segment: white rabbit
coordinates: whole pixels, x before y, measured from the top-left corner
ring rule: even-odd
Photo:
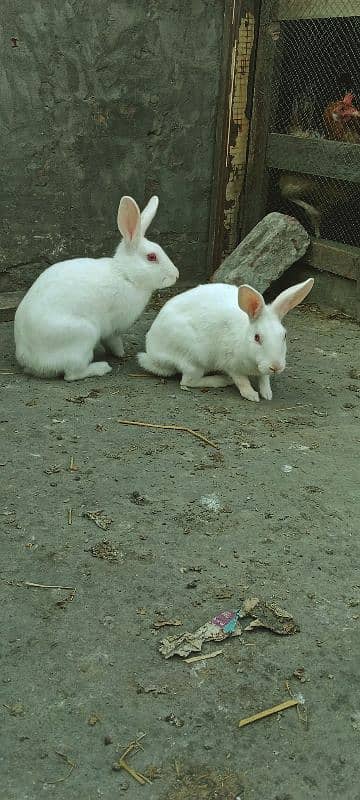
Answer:
[[[14,327],[17,360],[26,371],[40,377],[63,375],[65,380],[71,381],[93,376],[102,376],[112,370],[107,361],[93,361],[94,348],[101,342],[114,355],[120,357],[124,354],[122,336],[142,313],[154,290],[174,285],[179,275],[178,270],[160,247],[144,238],[147,229],[154,217],[158,207],[158,198],[153,196],[141,214],[137,204],[131,197],[123,196],[120,202],[117,221],[123,238],[113,256],[96,259],[78,258],[58,263],[48,268],[38,277],[21,302],[16,312]]]
[[[166,376],[178,373],[182,374],[181,386],[189,387],[222,387],[234,383],[243,397],[252,401],[259,401],[259,393],[253,389],[248,376],[259,376],[259,390],[261,397],[270,400],[272,396],[269,376],[284,371],[286,363],[286,332],[281,321],[285,314],[301,302],[311,290],[314,282],[311,278],[284,291],[269,305],[265,305],[262,295],[250,286],[244,285],[237,287],[225,284],[200,285],[173,298],[166,303],[154,321],[146,337],[146,352],[138,354],[138,361],[143,368],[158,375]],[[222,375],[208,375],[215,372],[226,373]]]

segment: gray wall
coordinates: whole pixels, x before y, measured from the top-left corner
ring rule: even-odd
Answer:
[[[27,287],[47,264],[77,255],[108,255],[117,243],[116,212],[121,193],[133,194],[141,205],[153,192],[160,194],[160,209],[151,233],[155,237],[161,231],[161,242],[179,266],[183,279],[196,281],[206,276],[206,257],[222,32],[223,0],[2,0],[0,27],[0,149],[1,155],[0,206],[0,291]]]

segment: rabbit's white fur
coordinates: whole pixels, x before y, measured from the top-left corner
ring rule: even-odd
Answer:
[[[146,337],[146,352],[138,354],[138,361],[143,368],[158,375],[166,376],[178,373],[182,374],[181,385],[189,387],[219,387],[235,383],[242,396],[249,400],[258,401],[259,395],[250,384],[249,376],[259,376],[259,394],[266,399],[271,400],[270,374],[283,372],[286,364],[286,333],[281,321],[284,315],[304,299],[313,286],[313,278],[283,291],[270,305],[265,305],[263,298],[254,288],[244,285],[239,288],[225,284],[202,285],[178,295],[167,302],[156,317]],[[209,374],[217,372],[224,373],[220,375]]]
[[[100,342],[116,356],[121,357],[124,353],[122,336],[141,314],[155,289],[169,287],[175,283],[180,273],[159,245],[152,243],[145,238],[145,233],[155,215],[158,205],[158,198],[153,196],[141,214],[135,201],[129,197],[122,197],[118,212],[118,226],[123,238],[113,256],[96,259],[78,258],[55,264],[44,271],[30,288],[17,309],[14,326],[17,360],[26,372],[42,377],[64,376],[65,380],[76,380],[97,375],[101,376],[112,370],[106,361],[93,362],[94,349]]]

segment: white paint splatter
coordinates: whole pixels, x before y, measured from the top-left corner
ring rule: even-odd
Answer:
[[[338,353],[334,351],[326,351],[321,348],[316,347],[315,350],[317,352],[322,355],[326,357],[333,358],[338,358]]]
[[[201,505],[206,508],[206,509],[215,513],[219,512],[221,509],[221,503],[219,497],[215,494],[207,496],[201,496],[200,501]]]

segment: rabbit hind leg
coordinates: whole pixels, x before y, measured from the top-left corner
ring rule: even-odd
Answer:
[[[232,385],[234,381],[229,376],[223,375],[204,375],[203,370],[194,370],[192,371],[184,371],[182,375],[181,384],[182,386],[196,388],[218,388]]]
[[[64,380],[69,382],[84,379],[88,377],[102,376],[110,372],[112,368],[106,361],[100,362],[92,362],[86,366],[76,365],[75,364],[68,368],[66,370],[64,374]]]
[[[69,381],[74,381],[96,376],[100,377],[110,372],[111,368],[107,361],[93,361],[94,355],[94,350],[98,342],[98,337],[96,329],[90,324],[84,324],[82,321],[81,325],[72,325],[65,342],[63,342],[63,349],[61,353],[58,357],[62,364],[62,371],[64,375],[64,380]]]

